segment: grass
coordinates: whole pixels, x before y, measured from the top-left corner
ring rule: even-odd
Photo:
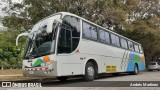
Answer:
[[[0,75],[5,75],[18,74],[22,74],[22,69],[6,69],[4,70],[0,70]]]

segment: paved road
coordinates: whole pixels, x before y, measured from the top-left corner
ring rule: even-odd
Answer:
[[[86,82],[81,78],[71,79],[65,82],[61,82],[57,80],[51,80],[41,81],[42,85],[42,86],[46,86],[42,88],[24,88],[22,89],[24,90],[46,90],[76,90],[104,90],[108,89],[113,90],[126,90],[130,88],[130,90],[148,90],[146,89],[153,90],[160,90],[160,87],[138,87],[140,88],[132,87],[120,87],[126,85],[126,83],[128,83],[127,86],[128,86],[132,83],[136,83],[138,81],[144,81],[144,82],[148,81],[147,84],[148,84],[152,83],[149,81],[157,81],[157,82],[153,82],[153,84],[157,84],[158,81],[158,85],[160,86],[160,71],[155,71],[151,72],[140,72],[139,75],[134,75],[122,74],[118,76],[109,75],[100,77],[101,78],[94,80],[96,81],[90,82]],[[10,90],[14,90],[18,89],[18,90],[23,88],[9,88],[7,89]],[[118,86],[113,88],[112,87],[112,86]],[[109,87],[104,87],[106,86],[111,86]],[[121,82],[122,81],[124,82]],[[97,87],[98,86],[100,87]]]

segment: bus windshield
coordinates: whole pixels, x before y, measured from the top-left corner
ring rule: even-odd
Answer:
[[[57,30],[57,26],[52,26],[55,27],[55,28],[52,33],[47,33],[46,31],[47,25],[46,25],[44,26],[38,30],[29,35],[28,42],[27,41],[27,46],[25,55],[25,59],[40,57],[41,56],[48,55],[52,53],[54,53],[55,39]]]

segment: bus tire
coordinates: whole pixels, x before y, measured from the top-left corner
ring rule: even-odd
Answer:
[[[113,76],[119,76],[121,74],[117,73],[112,73]]]
[[[96,73],[94,65],[92,62],[88,62],[85,67],[85,73],[84,77],[83,77],[85,81],[93,81],[95,79]]]
[[[148,69],[148,71],[153,71],[149,69]]]
[[[137,75],[139,73],[139,69],[137,64],[135,64],[134,69],[134,71],[130,73],[133,75]]]
[[[67,80],[67,77],[65,76],[60,76],[62,77],[57,77],[58,80],[63,81],[63,82]]]

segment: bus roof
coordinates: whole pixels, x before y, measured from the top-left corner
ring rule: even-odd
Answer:
[[[60,12],[53,14],[41,20],[39,21],[41,21],[47,18],[51,17],[55,15],[60,14],[62,15],[62,18],[67,15],[73,16],[81,19],[94,25],[107,31],[115,34],[119,36],[129,40],[140,45],[141,45],[141,44],[130,39],[119,34],[112,31],[113,30],[107,29],[105,28],[92,22],[88,20],[86,20],[86,19],[74,14],[67,12]]]

